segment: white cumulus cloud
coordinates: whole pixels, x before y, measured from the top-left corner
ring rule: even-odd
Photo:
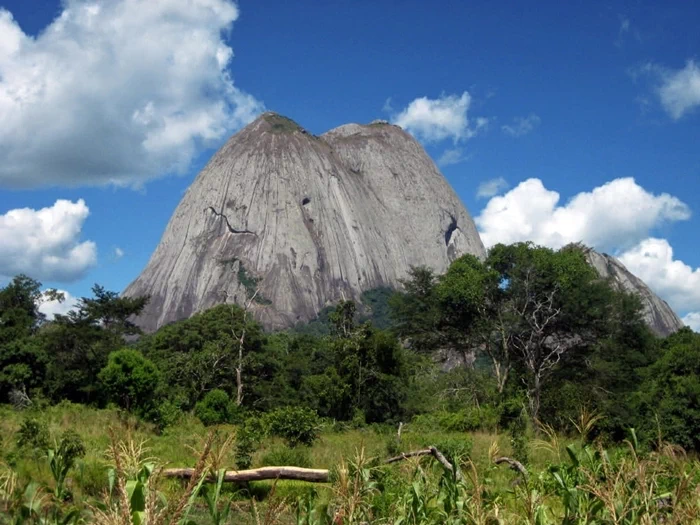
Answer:
[[[59,16],[35,37],[25,34],[9,11],[0,8],[0,154],[0,185],[7,187],[96,184],[138,185],[146,180],[186,169],[200,146],[213,145],[235,129],[251,121],[264,107],[258,100],[236,87],[228,69],[234,53],[222,38],[240,14],[232,0],[112,0],[104,2],[64,0]]]
[[[488,123],[488,119],[481,117],[470,120],[468,114],[471,103],[471,96],[466,90],[461,96],[455,95],[442,95],[436,99],[430,99],[426,97],[417,98],[408,104],[406,108],[392,117],[392,123],[400,126],[420,140],[426,142],[437,142],[447,139],[451,139],[456,143],[469,139],[476,135],[480,129],[485,127]]]
[[[483,182],[479,184],[477,191],[477,198],[489,198],[494,196],[498,194],[509,187],[508,183],[502,176],[497,178],[491,179]]]
[[[117,247],[115,247],[114,252],[114,257],[117,259],[119,259],[123,257],[124,256],[124,252],[121,248]]]
[[[540,124],[541,120],[539,116],[535,114],[531,114],[526,117],[515,117],[510,125],[502,125],[502,131],[508,135],[515,137],[521,137],[533,131]]]
[[[679,70],[665,71],[662,74],[663,80],[659,89],[659,93],[662,105],[669,115],[674,119],[679,119],[688,112],[700,106],[700,68],[693,60],[689,60],[685,67]]]
[[[56,314],[63,315],[67,314],[77,306],[78,299],[65,290],[56,290],[64,295],[64,299],[61,303],[57,300],[50,300],[45,295],[39,307],[39,311],[45,315],[47,320],[53,320]]]
[[[82,199],[75,202],[64,200],[57,200],[53,206],[37,210],[26,208],[11,210],[0,216],[0,276],[10,277],[23,273],[39,280],[69,282],[80,278],[96,263],[97,255],[96,244],[91,241],[80,241],[80,235],[84,222],[89,214],[89,209]]]
[[[595,188],[590,192],[579,193],[566,203],[560,205],[560,195],[557,191],[547,190],[540,179],[532,178],[523,182],[505,194],[491,198],[475,220],[485,246],[491,246],[500,242],[507,243],[530,240],[538,244],[557,248],[571,242],[582,242],[599,250],[610,251],[626,249],[647,238],[652,230],[664,223],[689,219],[690,211],[687,205],[677,198],[665,193],[654,195],[638,185],[633,178],[619,178]]]
[[[644,281],[653,291],[662,297],[677,311],[685,312],[692,311],[700,311],[700,268],[693,268],[681,261],[674,258],[673,250],[667,240],[656,238],[648,238],[621,254],[618,259],[634,274]],[[699,320],[694,314],[690,314],[690,322]]]
[[[690,327],[693,330],[700,333],[700,312],[691,312],[683,317],[682,320],[686,326]]]

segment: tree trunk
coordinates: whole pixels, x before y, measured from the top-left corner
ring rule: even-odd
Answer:
[[[531,386],[528,390],[528,402],[531,420],[535,424],[538,420],[541,398],[541,381],[540,372],[533,373],[533,381]]]
[[[494,357],[492,357],[493,368],[495,377],[497,382],[497,390],[499,394],[502,394],[505,388],[508,379],[509,367],[502,364],[499,360]]]
[[[243,395],[243,383],[242,379],[243,357],[243,350],[245,338],[246,330],[244,326],[241,337],[239,341],[238,362],[236,369],[236,387],[237,385],[236,405],[241,407]],[[245,323],[245,317],[244,320]]]
[[[242,482],[281,479],[324,483],[329,481],[329,471],[326,469],[310,469],[297,467],[283,466],[271,466],[254,469],[235,471],[237,470],[226,471],[224,475],[224,481],[229,482]],[[165,477],[187,479],[191,478],[194,472],[194,468],[172,468],[163,470],[162,475]],[[214,482],[216,481],[216,476],[210,473],[208,480]]]
[[[224,482],[241,482],[282,479],[322,483],[329,482],[329,469],[314,469],[286,466],[270,466],[255,469],[226,471],[224,475]],[[405,453],[388,459],[383,462],[389,464],[415,457],[431,455],[448,470],[454,472],[458,480],[462,480],[462,474],[457,465],[453,466],[437,448],[432,446],[425,449]],[[190,479],[195,473],[195,468],[172,468],[161,471],[164,477],[171,478]],[[216,482],[216,475],[211,473],[207,476],[207,481]]]

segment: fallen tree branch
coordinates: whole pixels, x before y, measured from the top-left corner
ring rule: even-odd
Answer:
[[[237,470],[226,471],[224,477],[224,481],[229,482],[240,482],[281,479],[314,482],[328,482],[329,478],[329,471],[326,469],[311,469],[287,466],[271,466],[245,470]],[[188,479],[193,475],[194,469],[190,468],[171,468],[163,470],[162,475],[165,477]],[[208,481],[216,482],[215,476],[210,474]]]
[[[390,458],[384,461],[385,464],[393,463],[413,457],[431,455],[449,471],[454,472],[454,467],[436,447],[432,446],[428,448],[405,453],[395,457]],[[461,471],[457,467],[456,474],[456,478],[461,481],[462,478]]]
[[[429,447],[428,449],[424,449],[405,453],[403,453],[398,456],[390,458],[384,461],[385,464],[389,464],[404,460],[413,457],[428,455],[432,455],[432,451]]]
[[[514,459],[506,457],[499,457],[494,459],[494,464],[499,465],[503,463],[507,463],[511,469],[516,471],[520,473],[526,481],[528,478],[528,472],[524,465],[518,461]]]

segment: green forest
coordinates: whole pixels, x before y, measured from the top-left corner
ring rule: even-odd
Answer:
[[[455,260],[442,276],[425,267],[413,268],[399,291],[380,288],[365,293],[359,303],[344,301],[321,312],[317,320],[282,332],[266,333],[247,308],[225,303],[146,335],[132,322],[149,298],[125,298],[98,285],[70,313],[47,320],[38,309],[45,295],[41,283],[20,274],[0,290],[0,523],[299,523],[437,523],[627,524],[700,523],[700,335],[687,328],[660,339],[645,325],[640,298],[615,289],[587,263],[583,247],[574,244],[558,250],[520,243],[494,246],[483,261],[467,254]],[[325,483],[283,480],[226,482],[226,472],[269,466],[329,470]],[[186,480],[168,477],[164,468],[193,468]]]

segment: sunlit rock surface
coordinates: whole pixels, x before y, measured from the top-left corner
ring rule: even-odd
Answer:
[[[418,142],[400,128],[380,121],[367,125],[347,124],[316,138],[285,117],[267,112],[230,139],[201,171],[180,202],[146,268],[124,292],[125,296],[151,295],[151,300],[137,323],[148,332],[223,302],[246,303],[257,292],[250,304],[255,316],[269,329],[282,328],[313,319],[322,308],[344,298],[358,300],[362,291],[383,286],[397,287],[411,266],[426,265],[442,273],[455,258],[467,252],[483,258],[485,250],[468,211]]]

